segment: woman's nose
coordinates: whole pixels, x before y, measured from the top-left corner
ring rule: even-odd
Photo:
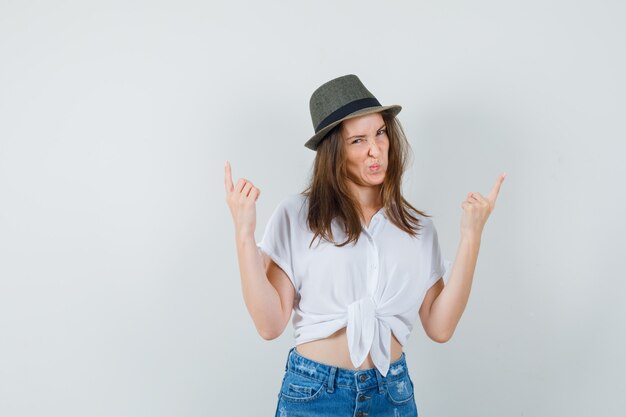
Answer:
[[[369,152],[370,155],[375,157],[379,155],[380,154],[380,150],[378,146],[375,141],[370,141]]]

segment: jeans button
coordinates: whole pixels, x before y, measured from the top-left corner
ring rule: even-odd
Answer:
[[[366,397],[362,394],[360,394],[358,398],[358,401],[361,402],[362,402],[366,400]]]
[[[361,374],[359,378],[360,382],[365,382],[367,379],[367,375],[363,374]]]

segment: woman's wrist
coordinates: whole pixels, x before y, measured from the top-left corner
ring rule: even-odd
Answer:
[[[476,244],[480,244],[481,240],[481,233],[469,232],[465,233],[461,233],[461,241],[465,241]]]
[[[256,241],[253,232],[239,232],[241,233],[236,233],[236,243],[238,248],[243,248],[249,246],[256,246]]]

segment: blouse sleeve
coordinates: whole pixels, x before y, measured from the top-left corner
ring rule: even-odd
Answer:
[[[274,211],[267,222],[263,236],[260,242],[257,243],[257,247],[271,258],[286,274],[293,284],[297,292],[298,288],[293,272],[292,251],[292,240],[291,219],[284,200]]]
[[[430,276],[427,288],[429,288],[437,282],[443,276],[444,283],[447,284],[452,267],[452,263],[443,257],[438,238],[438,234],[434,223],[431,223],[432,227],[431,244],[432,244],[431,253],[431,259]]]

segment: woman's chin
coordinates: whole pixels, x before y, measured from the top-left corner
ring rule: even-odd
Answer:
[[[384,180],[384,172],[383,175],[370,175],[365,178],[364,179],[363,183],[369,186],[379,186],[383,184]]]

